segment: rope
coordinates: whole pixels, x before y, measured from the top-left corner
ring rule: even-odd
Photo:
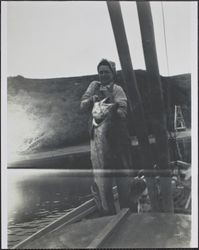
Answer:
[[[169,67],[168,50],[167,41],[166,37],[166,33],[165,16],[163,3],[161,0],[161,7],[162,13],[163,25],[164,35],[165,51],[166,57],[167,69],[167,73],[169,77],[170,75]],[[174,134],[172,135],[171,131],[168,130],[169,135],[171,139],[175,140],[175,143],[178,156],[177,156],[175,160],[177,161],[177,158],[183,159],[182,158],[181,154],[177,140],[177,134],[176,130],[174,130]],[[170,120],[170,114],[169,110],[170,104],[169,92],[170,84],[167,89],[167,100],[168,98],[167,102],[168,118],[168,124]]]
[[[170,74],[169,69],[169,65],[168,60],[169,62],[168,57],[168,50],[166,36],[165,20],[164,10],[163,6],[163,2],[161,0],[161,7],[162,13],[163,23],[164,37],[165,47],[166,57],[167,67],[168,77]]]
[[[169,77],[169,71],[168,56],[167,42],[166,37],[165,19],[163,4],[163,2],[161,2],[162,17],[163,21],[164,38],[165,50],[166,57],[167,69],[167,73]],[[169,110],[170,104],[169,106],[170,102],[169,93],[170,85],[168,85],[167,88],[167,106],[168,120],[168,124],[170,120],[170,114]],[[174,138],[173,137],[170,130],[168,130],[170,138]]]

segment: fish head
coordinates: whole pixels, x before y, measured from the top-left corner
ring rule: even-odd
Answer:
[[[98,102],[95,102],[92,110],[92,115],[95,120],[102,120],[100,121],[104,120],[111,111],[114,105],[114,103],[107,103],[107,98],[104,99]]]

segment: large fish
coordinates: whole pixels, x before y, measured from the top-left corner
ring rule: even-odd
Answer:
[[[116,209],[114,202],[114,198],[112,190],[113,185],[116,184],[119,197],[120,208],[125,207],[130,207],[132,211],[134,211],[137,200],[145,188],[145,182],[141,179],[133,179],[128,176],[121,176],[114,178],[115,170],[128,169],[132,167],[131,162],[128,144],[128,140],[125,144],[125,134],[120,133],[117,126],[119,122],[115,117],[117,106],[117,104],[109,103],[109,97],[95,103],[92,110],[92,124],[93,128],[91,140],[91,160],[94,173],[94,181],[95,183],[92,187],[92,191],[95,196],[98,206],[98,207],[102,214],[112,214],[116,213]]]
[[[91,143],[91,159],[92,165],[94,172],[94,178],[95,184],[92,191],[98,194],[99,202],[99,208],[102,213],[106,214],[111,213],[115,213],[114,200],[112,192],[112,187],[113,185],[111,177],[104,176],[104,170],[113,168],[113,162],[114,156],[111,147],[110,143],[107,136],[108,133],[111,128],[112,119],[112,115],[114,111],[115,104],[111,103],[107,103],[109,98],[106,98],[101,101],[95,103],[92,110],[92,118],[93,116],[92,125],[93,127]]]

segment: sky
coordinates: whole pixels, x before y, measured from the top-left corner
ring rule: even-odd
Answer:
[[[7,36],[7,76],[21,75],[30,78],[47,78],[77,76],[97,73],[96,68],[97,63],[103,58],[107,58],[116,62],[117,69],[121,69],[107,6],[105,1],[79,1],[52,1],[46,2],[22,1],[15,2],[10,1],[6,3],[7,9],[7,22],[6,26]],[[168,59],[169,69],[167,66],[164,37],[163,18],[161,6],[161,2],[151,2],[151,6],[153,19],[160,75],[174,75],[186,73],[190,73],[191,67],[192,34],[193,28],[192,9],[196,7],[196,3],[187,1],[183,2],[163,2]],[[120,2],[128,41],[133,67],[135,69],[145,69],[145,66],[140,33],[136,3],[132,1]]]

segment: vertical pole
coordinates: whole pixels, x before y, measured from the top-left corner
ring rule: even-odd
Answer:
[[[122,69],[123,78],[126,86],[127,93],[131,115],[132,120],[131,120],[134,126],[136,134],[138,138],[138,141],[141,147],[142,155],[142,160],[143,168],[152,168],[152,161],[151,157],[150,146],[148,138],[148,133],[144,116],[144,111],[142,106],[142,102],[139,91],[137,85],[135,74],[133,70],[129,49],[122,16],[121,9],[119,1],[107,1],[107,4],[112,26],[117,48],[118,53]]]
[[[157,149],[158,151],[157,164],[160,169],[168,169],[168,160],[169,162],[168,153],[168,140],[166,122],[166,116],[163,97],[163,93],[161,79],[160,79],[158,63],[156,50],[152,16],[151,12],[150,3],[147,1],[136,1],[137,7],[139,20],[142,39],[142,43],[144,52],[145,62],[147,71],[148,79],[150,85],[151,101],[152,114],[153,122],[153,128],[156,140]],[[160,184],[161,191],[163,198],[162,207],[164,212],[173,212],[173,203],[171,187],[171,177],[162,177]]]

